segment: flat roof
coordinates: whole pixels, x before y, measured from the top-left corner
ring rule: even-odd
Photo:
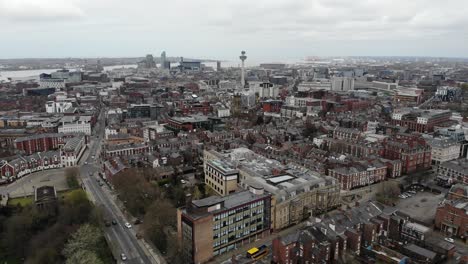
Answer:
[[[271,182],[275,184],[276,184],[287,181],[293,179],[294,179],[294,177],[289,175],[284,175],[282,176],[272,177],[267,180]]]

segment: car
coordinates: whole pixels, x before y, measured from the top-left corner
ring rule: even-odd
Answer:
[[[103,187],[102,186],[105,184],[103,182],[99,182],[99,186]]]
[[[137,225],[142,223],[143,221],[138,218],[134,221],[134,225]]]
[[[117,225],[117,221],[115,219],[113,220],[112,221],[112,225]]]
[[[105,220],[104,222],[106,227],[107,227],[111,226],[111,222],[109,220]]]
[[[454,243],[454,239],[453,238],[449,238],[448,237],[444,238],[444,240],[450,243]]]
[[[186,181],[182,179],[179,181],[183,184],[186,184]]]
[[[124,224],[126,228],[130,229],[132,227],[130,223],[127,222]]]
[[[86,161],[83,163],[86,165],[88,165],[88,162]]]
[[[413,194],[413,195],[416,194],[416,191],[408,191],[408,193]]]
[[[93,156],[90,158],[95,159],[95,155],[91,155]]]
[[[122,261],[126,261],[127,260],[127,256],[123,253],[121,253],[121,259]]]

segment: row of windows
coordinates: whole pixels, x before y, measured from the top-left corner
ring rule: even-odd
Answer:
[[[235,214],[239,214],[243,212],[244,212],[244,215],[251,214],[253,215],[263,213],[263,200],[251,204],[235,210],[231,210],[214,216],[214,221],[217,221],[221,219],[226,218]],[[252,209],[249,211],[252,213],[247,213],[246,211],[250,210],[248,209]],[[258,207],[260,208],[255,208]]]

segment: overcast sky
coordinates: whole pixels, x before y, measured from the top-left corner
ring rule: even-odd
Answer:
[[[157,56],[165,49],[168,56],[178,56],[237,60],[241,50],[246,50],[250,61],[287,61],[301,59],[307,56],[349,55],[432,56],[468,57],[468,0],[250,0],[44,0],[0,0],[0,58],[35,57],[104,57],[143,56],[149,52]]]

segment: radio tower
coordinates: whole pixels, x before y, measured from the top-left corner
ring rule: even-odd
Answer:
[[[244,65],[245,67],[244,62],[247,58],[246,53],[247,52],[243,51],[241,52],[241,56],[239,57],[241,61],[241,82],[242,88],[245,88],[245,80]]]

